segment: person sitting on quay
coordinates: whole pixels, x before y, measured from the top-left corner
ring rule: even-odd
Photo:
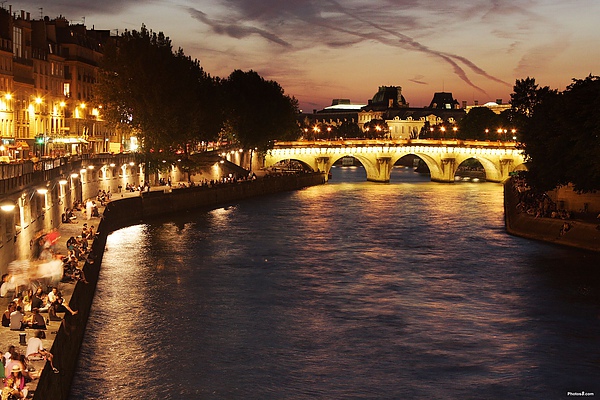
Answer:
[[[77,241],[74,236],[72,236],[67,240],[66,245],[67,251],[74,250],[76,245],[77,245]]]
[[[7,308],[3,314],[2,319],[2,326],[6,327],[10,327],[11,317],[12,312],[16,310],[16,306],[13,300],[8,304]]]
[[[5,387],[2,391],[2,397],[4,398],[6,392],[7,399],[23,399],[27,398],[28,394],[28,389],[26,386],[25,379],[20,368],[16,366],[11,370],[11,374],[6,378],[6,382]]]
[[[86,239],[81,236],[78,236],[77,239],[77,243],[81,253],[83,254],[88,252],[88,244]]]
[[[55,302],[58,295],[58,289],[55,285],[48,294],[47,297],[47,301],[50,305]]]
[[[39,310],[40,309],[34,308],[31,315],[25,317],[24,320],[24,324],[25,322],[27,328],[43,330],[47,329],[44,317],[40,314]]]
[[[30,361],[35,360],[39,360],[44,359],[48,361],[52,369],[55,373],[59,372],[57,368],[53,365],[53,355],[48,351],[44,348],[42,340],[43,333],[41,330],[37,330],[34,337],[33,337],[28,340],[26,354],[26,359]]]
[[[51,305],[49,309],[49,319],[52,321],[60,321],[63,319],[56,314],[60,313],[68,312],[72,315],[75,315],[79,312],[76,310],[72,310],[68,305],[64,303],[64,300],[60,292],[57,292],[57,297],[55,301]]]
[[[93,241],[96,235],[95,229],[94,225],[91,225],[88,231],[87,237],[86,238],[87,240],[91,240]]]
[[[89,283],[86,279],[85,276],[83,269],[78,266],[73,270],[73,271],[71,278],[73,281],[78,282],[80,281],[86,284]]]
[[[12,357],[12,353],[16,352],[16,348],[14,345],[10,345],[8,348],[6,353],[4,353],[2,362],[5,367],[11,359]]]
[[[10,330],[24,330],[25,326],[24,327],[23,321],[24,315],[20,306],[17,306],[15,310],[11,313],[10,318]]]
[[[33,293],[32,289],[27,289],[18,294],[13,301],[17,306],[21,306],[22,309],[24,313],[30,312],[32,308],[31,309],[31,304],[33,297]]]
[[[81,235],[79,235],[83,238],[86,238],[88,233],[88,227],[87,223],[84,223],[82,227]]]
[[[31,309],[37,308],[40,312],[45,312],[48,310],[49,306],[44,299],[44,293],[42,288],[38,287],[31,301]]]
[[[2,275],[1,281],[2,281],[0,288],[0,297],[6,297],[9,291],[15,291],[16,289],[16,285],[14,281],[14,277],[10,274],[7,273]]]
[[[29,382],[34,379],[38,377],[31,374],[27,367],[27,362],[26,358],[24,354],[20,354],[13,346],[11,346],[13,349],[10,354],[10,358],[5,358],[8,360],[4,366],[4,372],[6,377],[9,377],[13,368],[18,367],[21,371],[22,374],[25,379],[25,383]],[[32,368],[28,368],[32,370]]]

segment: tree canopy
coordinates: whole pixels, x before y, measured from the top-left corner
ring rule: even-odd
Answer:
[[[99,78],[95,93],[98,103],[103,105],[103,117],[116,128],[127,132],[139,139],[140,151],[148,161],[159,153],[161,159],[168,159],[178,153],[188,154],[202,142],[213,141],[224,135],[232,139],[236,146],[265,149],[276,139],[294,139],[298,137],[297,114],[297,100],[286,95],[278,82],[265,80],[254,71],[244,72],[236,70],[226,79],[213,78],[201,68],[199,61],[185,55],[182,49],[173,51],[170,39],[162,33],[155,33],[143,26],[139,31],[127,31],[106,45]]]
[[[372,119],[363,125],[363,132],[365,138],[386,138],[389,134],[389,127],[386,121],[382,119]]]
[[[227,123],[225,129],[231,138],[241,145],[248,148],[256,148],[261,152],[271,147],[274,140],[292,140],[298,138],[300,131],[297,121],[298,109],[297,99],[284,95],[284,91],[277,82],[263,79],[258,73],[251,70],[246,72],[239,70],[235,70],[228,77],[221,82],[225,101],[225,111]]]
[[[562,185],[573,184],[575,190],[582,192],[594,191],[600,189],[600,115],[600,77],[591,75],[584,79],[574,79],[572,84],[562,92],[527,85],[523,88],[515,86],[515,90],[527,92],[528,96],[523,93],[515,93],[515,98],[535,99],[531,107],[515,107],[523,121],[521,136],[528,167],[528,180],[531,186],[540,191],[546,191]]]

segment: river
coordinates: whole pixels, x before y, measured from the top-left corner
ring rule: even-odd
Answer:
[[[394,169],[390,184],[366,183],[363,168],[333,168],[333,179],[325,185],[246,201],[207,212],[196,212],[123,229],[111,233],[70,399],[527,399],[564,399],[569,391],[600,394],[600,255],[509,236],[504,231],[502,185],[490,183],[435,184],[408,169]]]

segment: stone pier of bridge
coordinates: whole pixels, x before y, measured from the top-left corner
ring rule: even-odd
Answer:
[[[264,166],[270,167],[287,160],[296,160],[316,171],[328,173],[335,162],[344,157],[355,157],[365,168],[367,180],[382,183],[389,182],[393,167],[398,160],[407,155],[417,156],[428,166],[432,181],[451,183],[460,165],[468,159],[475,159],[480,162],[485,170],[487,181],[502,182],[509,178],[511,172],[520,169],[525,169],[523,152],[512,142],[502,142],[447,140],[404,140],[400,141],[356,140],[345,140],[341,141],[314,141],[279,142],[265,155]]]

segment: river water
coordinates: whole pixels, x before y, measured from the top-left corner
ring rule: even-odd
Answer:
[[[369,183],[362,168],[335,168],[329,184],[242,202],[214,210],[187,214],[119,230],[109,236],[100,279],[70,399],[550,399],[567,398],[567,392],[600,392],[600,256],[506,235],[503,223],[502,186],[491,183],[436,184],[408,169],[395,169],[390,184]]]

